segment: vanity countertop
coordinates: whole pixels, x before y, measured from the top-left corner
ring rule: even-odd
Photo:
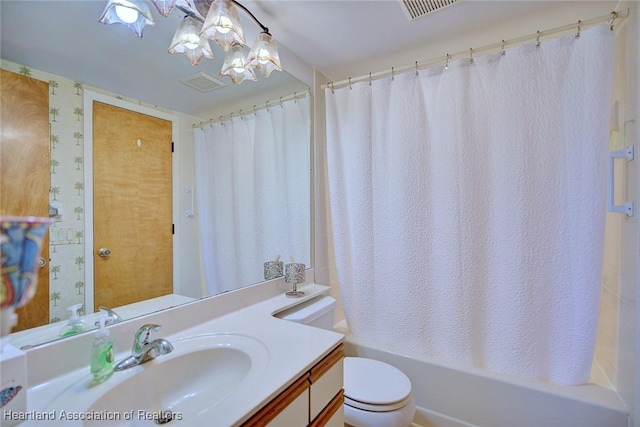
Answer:
[[[228,335],[245,337],[260,343],[266,364],[260,370],[259,379],[251,382],[251,388],[241,387],[230,393],[205,412],[199,415],[184,413],[181,423],[177,418],[170,425],[201,426],[233,426],[240,425],[319,361],[345,338],[342,334],[287,321],[274,317],[275,313],[322,294],[328,294],[329,288],[321,285],[310,284],[300,288],[306,294],[303,298],[293,299],[281,294],[176,332],[166,335],[159,333],[158,337],[166,338],[177,347],[185,337],[212,336],[222,337]],[[61,412],[63,408],[56,406],[63,393],[74,393],[74,388],[80,390],[79,384],[87,384],[90,379],[88,361],[84,367],[51,378],[28,389],[28,412],[39,413]],[[87,386],[76,396],[66,400],[67,411],[72,409],[69,402],[79,402],[72,410],[81,412],[85,408],[89,408],[91,400],[100,395],[118,383],[135,374],[124,371],[114,373],[112,377],[104,383],[87,390]],[[82,421],[61,421],[58,413],[54,413],[56,421],[43,421],[29,420],[20,425],[25,427],[40,426],[52,427],[82,425]],[[190,316],[200,309],[197,302],[172,309],[170,316]],[[139,372],[154,363],[162,363],[163,355],[154,360],[134,368]],[[120,423],[106,422],[97,425],[139,425],[130,421]],[[128,350],[118,352],[115,360],[120,360],[128,355]],[[148,323],[151,319],[144,319]]]

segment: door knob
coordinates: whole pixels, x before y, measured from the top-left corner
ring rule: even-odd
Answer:
[[[110,249],[106,248],[100,248],[98,251],[98,255],[101,257],[109,257],[111,253]]]
[[[39,268],[41,268],[45,266],[47,262],[45,258],[44,257],[40,257],[38,263]]]

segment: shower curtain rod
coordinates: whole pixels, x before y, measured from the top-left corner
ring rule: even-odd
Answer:
[[[247,111],[240,109],[237,113],[233,112],[226,115],[221,115],[217,118],[213,118],[207,121],[196,123],[191,126],[194,128],[202,128],[205,126],[220,122],[235,117],[243,117],[248,114],[255,113],[259,110],[266,109],[278,105],[282,105],[283,102],[291,100],[296,100],[305,96],[311,92],[308,89],[301,92],[295,92],[292,94],[287,96],[281,97],[277,100],[267,101],[263,104],[257,105],[256,103],[251,110]]]
[[[467,57],[473,60],[473,54],[484,53],[498,49],[503,52],[506,47],[519,44],[533,40],[540,42],[540,38],[572,30],[577,30],[576,37],[579,37],[581,30],[601,23],[609,21],[611,25],[611,31],[614,27],[614,22],[618,19],[623,19],[629,16],[630,11],[627,9],[624,11],[613,11],[609,14],[584,21],[579,20],[574,23],[524,36],[508,40],[501,40],[500,42],[451,54],[421,62],[416,61],[414,65],[397,68],[393,67],[389,70],[378,72],[334,82],[329,82],[321,86],[321,90],[328,88],[333,89],[351,85],[358,82],[369,81],[413,70],[417,71],[435,66],[443,63],[447,64],[451,60]]]

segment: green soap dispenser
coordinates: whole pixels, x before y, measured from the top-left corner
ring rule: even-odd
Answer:
[[[102,383],[112,375],[115,362],[114,357],[114,345],[111,339],[109,331],[105,326],[108,316],[103,316],[99,318],[100,327],[95,334],[91,355],[90,368],[94,383]]]
[[[71,312],[71,316],[69,319],[67,324],[62,329],[59,335],[61,337],[65,337],[77,334],[85,331],[86,329],[84,322],[81,320],[78,312],[82,306],[82,304],[76,304],[67,308]]]

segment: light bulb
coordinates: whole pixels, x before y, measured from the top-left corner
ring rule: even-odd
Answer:
[[[127,7],[116,5],[115,8],[115,12],[119,19],[128,24],[135,23],[138,19],[139,13],[137,10]]]
[[[186,48],[190,49],[194,49],[198,47],[199,46],[199,42],[200,40],[198,34],[188,33],[183,35],[182,42]]]
[[[217,16],[214,20],[214,24],[216,29],[219,33],[224,34],[228,33],[232,28],[233,26],[232,22],[227,16],[221,15]]]
[[[259,49],[256,56],[259,63],[263,65],[269,62],[271,55],[268,49],[262,48],[260,49]]]
[[[232,61],[233,69],[233,70],[238,73],[243,73],[245,70],[242,60],[238,58],[237,58]]]

